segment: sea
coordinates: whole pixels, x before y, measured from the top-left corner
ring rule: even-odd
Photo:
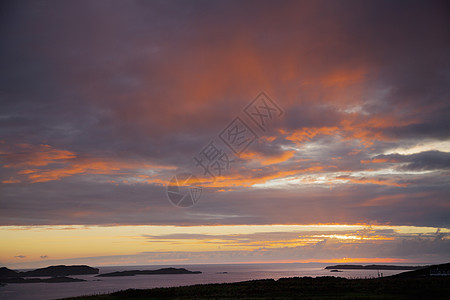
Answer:
[[[98,267],[101,273],[129,270],[154,270],[167,267],[184,268],[191,271],[201,271],[201,274],[172,274],[150,275],[140,275],[125,277],[96,277],[96,275],[73,275],[69,277],[84,279],[84,282],[57,283],[35,283],[9,284],[0,287],[0,299],[31,299],[35,300],[44,299],[59,299],[69,297],[109,293],[132,288],[137,289],[145,289],[161,287],[171,287],[215,283],[227,283],[263,279],[276,279],[290,277],[302,277],[307,276],[311,277],[328,276],[351,278],[375,278],[379,276],[387,276],[404,272],[404,270],[342,270],[342,272],[332,272],[323,268],[331,264],[315,263],[266,263],[262,264],[209,264],[187,265],[115,266]]]

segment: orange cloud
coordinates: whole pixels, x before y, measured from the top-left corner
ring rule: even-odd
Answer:
[[[17,145],[20,151],[3,154],[8,163],[3,167],[17,169],[16,174],[19,177],[2,181],[2,183],[8,184],[17,183],[24,181],[29,181],[35,183],[52,181],[75,175],[100,174],[110,174],[136,176],[140,170],[157,169],[176,169],[172,166],[156,165],[139,162],[133,162],[99,158],[79,157],[76,153],[65,150],[55,149],[48,145],[40,145],[36,147],[29,145]]]
[[[119,170],[123,167],[128,167],[128,166],[120,164],[102,161],[91,161],[87,160],[82,162],[76,163],[71,163],[66,167],[48,170],[36,170],[28,175],[28,179],[30,179],[32,183],[52,181],[53,180],[58,180],[62,178],[79,174],[111,174]]]
[[[372,198],[358,205],[361,206],[365,207],[378,206],[387,206],[395,204],[409,200],[409,196],[402,194],[397,194],[393,195],[385,195]],[[415,193],[414,197],[430,198],[430,193],[426,192],[423,192],[419,193]]]
[[[299,130],[295,130],[294,132],[290,134],[283,130],[280,130],[280,133],[289,135],[285,139],[290,140],[297,143],[300,143],[311,140],[313,138],[320,135],[332,135],[338,132],[339,128],[337,127],[322,127],[318,128],[304,128]]]
[[[362,82],[364,80],[365,76],[368,72],[363,68],[358,68],[354,69],[346,69],[334,70],[330,73],[323,76],[321,80],[322,84],[329,87],[345,87]]]
[[[399,183],[394,181],[390,179],[369,178],[358,178],[347,176],[340,176],[335,178],[339,180],[344,180],[352,183],[361,184],[371,184],[389,186],[401,187],[405,187],[409,185],[406,183]]]
[[[359,161],[363,164],[378,163],[384,163],[388,162],[388,159],[382,158],[375,158],[373,159],[367,160],[363,160]]]
[[[410,125],[416,123],[417,120],[402,121],[390,115],[382,116],[366,116],[362,117],[360,113],[349,113],[335,126],[313,127],[307,127],[289,132],[282,129],[278,131],[282,134],[286,135],[286,139],[298,143],[303,143],[309,141],[318,136],[325,135],[331,135],[340,136],[345,140],[359,140],[363,146],[367,148],[372,145],[377,141],[390,141],[393,139],[386,135],[384,131],[386,128],[393,127],[398,127]],[[348,154],[357,154],[362,150],[355,150]]]
[[[376,115],[362,118],[359,114],[350,114],[343,120],[340,123],[341,132],[345,139],[358,139],[364,147],[369,147],[374,144],[375,141],[393,141],[392,137],[386,136],[384,129],[392,127],[400,127],[410,125],[415,123],[418,121],[413,119],[404,121],[399,119],[392,115],[382,115],[384,116]]]
[[[356,155],[362,152],[362,150],[360,149],[354,149],[347,154],[349,155]]]
[[[66,150],[55,149],[48,145],[42,144],[36,147],[31,145],[25,144],[15,145],[18,147],[18,151],[12,153],[8,153],[4,154],[8,163],[3,166],[6,168],[35,167],[40,167],[50,165],[48,164],[58,163],[75,158],[76,156],[74,153]]]
[[[285,151],[279,155],[277,156],[268,156],[264,157],[262,154],[248,151],[244,153],[239,156],[244,159],[253,159],[258,160],[260,164],[264,166],[269,165],[275,164],[287,161],[288,160],[294,156],[295,152],[296,151]]]
[[[390,140],[382,131],[378,130],[376,131],[362,123],[358,123],[354,121],[348,120],[350,119],[346,119],[341,121],[341,126],[344,137],[344,139],[350,140],[353,139],[359,140],[363,146],[368,147],[374,144],[375,141],[383,141]]]
[[[256,184],[263,184],[270,180],[279,179],[302,174],[313,173],[319,172],[326,168],[326,166],[313,166],[306,168],[302,169],[284,170],[280,170],[276,168],[272,168],[267,174],[259,175],[254,173],[248,174],[231,174],[226,176],[222,176],[216,177],[216,180],[214,181],[206,179],[201,180],[204,187],[226,188],[239,186],[244,187],[248,187],[252,186]]]
[[[3,184],[9,184],[20,183],[21,181],[17,179],[11,178],[10,179],[2,181]]]

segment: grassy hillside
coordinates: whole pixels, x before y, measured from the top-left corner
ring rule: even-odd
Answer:
[[[283,278],[276,281],[271,279],[267,280],[259,280],[235,283],[198,285],[172,288],[161,288],[142,290],[131,289],[110,294],[71,298],[72,299],[104,300],[123,299],[299,299],[421,299],[449,299],[450,291],[450,277],[396,278],[389,277],[374,279],[350,279],[331,277],[321,277],[317,278],[303,277],[301,278]]]

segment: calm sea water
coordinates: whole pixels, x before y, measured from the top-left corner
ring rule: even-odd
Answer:
[[[84,282],[64,283],[44,283],[10,284],[0,287],[0,299],[54,299],[77,296],[107,293],[132,288],[142,289],[160,287],[168,287],[212,283],[223,283],[270,278],[277,279],[284,277],[296,277],[309,276],[313,277],[324,276],[336,276],[350,278],[373,278],[378,276],[377,270],[343,270],[343,272],[335,273],[323,268],[330,264],[306,263],[308,264],[292,263],[290,264],[234,264],[208,265],[132,266],[100,267],[100,273],[128,270],[152,270],[167,267],[181,267],[193,271],[201,271],[203,274],[141,275],[129,277],[95,277],[95,275],[69,276],[88,280]],[[404,271],[398,271],[382,270],[384,276],[396,274]]]

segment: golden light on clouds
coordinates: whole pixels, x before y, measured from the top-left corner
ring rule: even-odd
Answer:
[[[347,245],[371,243],[380,243],[394,240],[405,236],[416,237],[433,235],[438,231],[442,234],[449,234],[450,230],[427,227],[401,226],[375,226],[331,224],[331,225],[258,225],[206,226],[191,226],[187,227],[171,226],[42,226],[36,227],[14,226],[6,226],[0,227],[0,238],[8,241],[2,248],[0,259],[4,264],[13,266],[28,262],[45,264],[45,260],[62,260],[74,258],[111,256],[114,262],[114,256],[135,255],[152,252],[157,253],[205,253],[233,251],[242,251],[250,253],[264,249],[274,251],[290,249],[299,249],[303,247],[316,247],[320,244],[327,243],[341,247]],[[163,257],[159,260],[154,258],[153,263],[164,263],[172,259]],[[382,257],[374,257],[374,260],[388,262]],[[330,257],[329,262],[335,261],[340,258]],[[347,261],[352,261],[353,257],[349,257]],[[186,263],[191,260],[186,258]],[[40,256],[46,256],[44,260]]]

